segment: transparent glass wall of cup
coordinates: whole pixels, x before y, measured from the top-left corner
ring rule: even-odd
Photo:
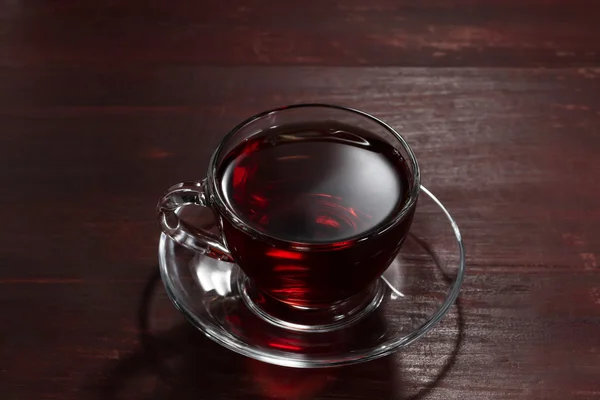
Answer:
[[[211,157],[207,178],[201,181],[178,184],[169,189],[159,202],[158,215],[162,231],[175,241],[187,247],[221,260],[236,263],[248,278],[255,290],[252,295],[256,303],[262,304],[274,301],[284,306],[300,310],[334,309],[336,305],[361,296],[368,291],[387,268],[398,252],[412,222],[420,187],[420,173],[415,156],[406,141],[387,124],[363,112],[343,107],[314,104],[305,104],[286,107],[262,113],[239,124],[221,142]],[[285,241],[253,228],[231,207],[225,199],[220,180],[221,167],[228,154],[249,139],[269,135],[274,127],[307,122],[327,123],[333,121],[362,129],[393,146],[403,157],[408,168],[409,187],[401,209],[378,226],[357,236],[330,243],[305,243]],[[179,208],[190,205],[206,207],[214,212],[220,225],[220,234],[210,233],[184,223],[178,216]],[[281,268],[292,264],[296,268]]]

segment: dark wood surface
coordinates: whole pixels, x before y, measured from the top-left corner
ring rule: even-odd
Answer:
[[[4,400],[83,399],[595,399],[600,398],[600,160],[600,2],[546,0],[318,1],[40,1],[0,0],[0,363],[0,398]],[[384,119],[400,130],[414,147],[423,169],[424,183],[444,201],[460,225],[467,246],[468,274],[460,301],[438,328],[410,348],[383,359],[348,368],[309,371],[280,368],[246,359],[216,345],[189,326],[169,302],[156,275],[157,225],[153,211],[158,197],[171,183],[202,178],[214,145],[239,120],[270,107],[309,100],[357,107]]]

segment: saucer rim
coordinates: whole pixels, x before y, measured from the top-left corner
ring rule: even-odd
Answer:
[[[425,187],[421,185],[421,194],[427,195],[443,212],[450,224],[458,246],[458,268],[456,277],[440,307],[424,322],[417,328],[400,338],[396,337],[386,342],[358,353],[352,353],[339,357],[332,361],[331,355],[324,357],[307,356],[307,355],[274,350],[268,353],[264,349],[259,350],[252,347],[252,345],[233,336],[224,329],[216,329],[206,323],[180,302],[169,284],[170,279],[166,257],[166,243],[170,240],[167,235],[161,233],[159,244],[159,268],[162,281],[169,299],[191,324],[202,332],[209,338],[222,346],[239,354],[261,361],[286,367],[307,368],[322,368],[342,366],[366,362],[390,355],[398,350],[411,344],[433,329],[446,315],[458,297],[464,278],[466,268],[464,245],[460,231],[456,222],[450,213],[439,199]],[[181,246],[180,244],[173,242],[175,246]]]

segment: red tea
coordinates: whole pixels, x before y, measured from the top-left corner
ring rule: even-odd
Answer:
[[[281,126],[262,133],[245,141],[227,155],[219,172],[222,192],[227,203],[245,224],[272,239],[270,244],[238,229],[224,218],[223,227],[229,249],[242,269],[264,293],[288,304],[296,306],[317,306],[345,299],[366,289],[389,265],[397,253],[412,221],[412,210],[402,222],[364,241],[354,241],[384,226],[398,215],[412,187],[412,174],[400,152],[388,143],[363,130],[338,123],[330,122]]]

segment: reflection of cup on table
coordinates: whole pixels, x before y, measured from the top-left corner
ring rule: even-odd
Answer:
[[[162,230],[180,244],[219,259],[237,263],[246,276],[243,291],[251,308],[270,321],[294,329],[294,321],[301,321],[305,330],[330,330],[345,326],[350,318],[371,307],[377,292],[376,281],[395,258],[411,224],[420,188],[420,176],[415,156],[405,140],[385,123],[365,113],[341,107],[321,105],[298,105],[262,113],[240,124],[224,138],[212,156],[207,178],[201,182],[183,183],[172,187],[161,200],[158,209]],[[177,210],[184,205],[196,205],[210,208],[218,216],[221,232],[217,235],[189,225],[178,218]]]

